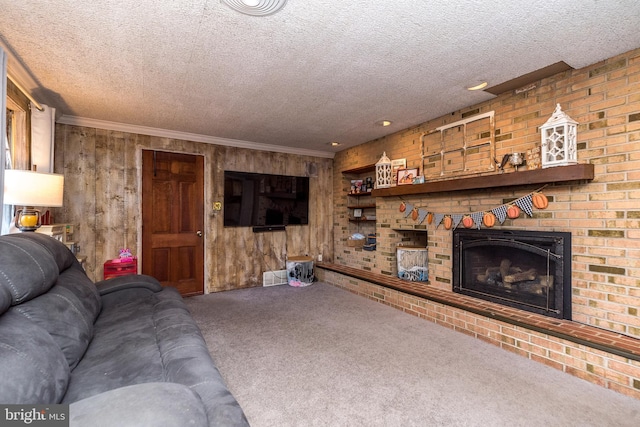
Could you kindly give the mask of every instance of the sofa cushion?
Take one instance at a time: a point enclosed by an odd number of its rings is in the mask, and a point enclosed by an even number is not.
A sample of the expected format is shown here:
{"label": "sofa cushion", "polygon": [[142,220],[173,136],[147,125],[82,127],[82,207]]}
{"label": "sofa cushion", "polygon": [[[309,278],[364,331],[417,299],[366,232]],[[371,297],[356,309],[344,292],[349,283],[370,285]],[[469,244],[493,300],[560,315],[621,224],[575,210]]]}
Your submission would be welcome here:
{"label": "sofa cushion", "polygon": [[236,400],[228,389],[225,382],[212,360],[208,349],[199,329],[181,297],[175,288],[168,288],[156,295],[157,301],[154,316],[158,344],[164,367],[167,380],[186,385],[198,394],[205,404],[208,418],[212,425],[241,425],[245,420],[243,412]]}
{"label": "sofa cushion", "polygon": [[59,403],[66,390],[69,377],[69,367],[62,352],[48,333],[37,325],[10,309],[0,317],[0,402],[4,404],[36,404]]}
{"label": "sofa cushion", "polygon": [[63,403],[69,403],[117,388],[141,383],[166,381],[164,370],[159,352],[153,316],[155,297],[152,291],[147,290],[144,295],[113,305],[105,305],[94,325],[94,338],[82,359],[72,371],[68,390]]}
{"label": "sofa cushion", "polygon": [[9,235],[13,239],[24,239],[38,244],[50,252],[58,266],[58,270],[62,271],[68,268],[75,263],[79,265],[79,263],[76,258],[66,245],[60,241],[45,234],[34,232],[25,232],[23,233],[17,233]]}
{"label": "sofa cushion", "polygon": [[90,281],[84,272],[73,268],[61,272],[56,285],[43,295],[14,307],[13,309],[40,326],[48,332],[65,355],[68,365],[73,369],[84,354],[93,336],[93,324],[100,310],[100,301],[95,286],[87,286],[86,282]]}
{"label": "sofa cushion", "polygon": [[6,311],[10,305],[16,305],[36,297],[48,291],[57,280],[59,271],[58,266],[50,251],[36,242],[13,235],[4,236],[0,241],[0,290],[0,313]]}
{"label": "sofa cushion", "polygon": [[0,291],[0,298],[5,299],[9,295],[16,311],[48,331],[63,352],[70,367],[75,366],[84,353],[93,335],[93,324],[101,309],[100,300],[96,287],[86,274],[75,257],[63,243],[46,235],[37,233],[22,233],[5,236],[0,240],[0,282],[6,291]]}
{"label": "sofa cushion", "polygon": [[126,427],[152,426],[156,427],[199,426],[211,425],[222,426],[231,426],[235,424],[217,424],[209,423],[200,398],[197,394],[185,386],[173,383],[148,383],[119,388],[81,400],[70,405],[70,425],[81,426],[94,426],[98,425]]}

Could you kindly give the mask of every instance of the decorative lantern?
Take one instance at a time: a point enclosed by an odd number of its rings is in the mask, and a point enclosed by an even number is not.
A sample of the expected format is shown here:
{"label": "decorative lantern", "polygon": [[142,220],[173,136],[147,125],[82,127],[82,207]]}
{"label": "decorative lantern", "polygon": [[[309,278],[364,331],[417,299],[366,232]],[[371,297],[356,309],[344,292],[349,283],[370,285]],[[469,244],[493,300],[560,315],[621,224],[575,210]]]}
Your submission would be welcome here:
{"label": "decorative lantern", "polygon": [[558,104],[553,114],[541,128],[542,168],[567,165],[577,163],[577,123],[561,110],[560,104]]}
{"label": "decorative lantern", "polygon": [[376,188],[387,188],[391,187],[392,181],[392,177],[391,160],[386,156],[386,152],[383,152],[383,155],[380,159],[375,165],[376,171]]}

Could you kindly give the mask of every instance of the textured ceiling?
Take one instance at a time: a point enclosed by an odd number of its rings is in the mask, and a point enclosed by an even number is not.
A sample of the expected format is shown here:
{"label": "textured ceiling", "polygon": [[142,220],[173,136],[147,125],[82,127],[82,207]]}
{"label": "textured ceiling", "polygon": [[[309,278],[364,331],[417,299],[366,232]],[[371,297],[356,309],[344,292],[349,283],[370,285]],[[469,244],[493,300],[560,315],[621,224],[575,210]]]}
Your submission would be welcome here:
{"label": "textured ceiling", "polygon": [[[491,87],[561,60],[578,69],[640,46],[640,3],[636,0],[450,0],[446,1],[386,0],[289,0],[283,10],[266,17],[253,17],[235,12],[218,0],[105,0],[98,2],[71,0],[63,2],[33,0],[3,1],[0,17],[0,40],[34,80],[23,82],[39,101],[56,107],[65,118],[87,118],[222,138],[324,152],[338,151],[489,99],[494,95],[464,90],[472,83],[486,79]],[[384,118],[394,123],[386,128],[374,124]],[[338,149],[328,146],[331,140],[343,143]]]}

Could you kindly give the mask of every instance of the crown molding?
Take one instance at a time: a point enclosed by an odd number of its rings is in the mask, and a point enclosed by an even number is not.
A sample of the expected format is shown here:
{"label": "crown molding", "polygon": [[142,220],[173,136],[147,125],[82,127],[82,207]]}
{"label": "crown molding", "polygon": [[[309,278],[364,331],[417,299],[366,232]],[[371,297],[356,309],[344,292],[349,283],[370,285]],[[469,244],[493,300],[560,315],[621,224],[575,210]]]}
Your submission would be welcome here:
{"label": "crown molding", "polygon": [[62,115],[56,122],[62,124],[102,129],[167,138],[191,141],[217,145],[226,146],[256,150],[325,158],[334,158],[335,153],[308,149],[268,144],[210,136],[185,132],[129,124],[67,115]]}

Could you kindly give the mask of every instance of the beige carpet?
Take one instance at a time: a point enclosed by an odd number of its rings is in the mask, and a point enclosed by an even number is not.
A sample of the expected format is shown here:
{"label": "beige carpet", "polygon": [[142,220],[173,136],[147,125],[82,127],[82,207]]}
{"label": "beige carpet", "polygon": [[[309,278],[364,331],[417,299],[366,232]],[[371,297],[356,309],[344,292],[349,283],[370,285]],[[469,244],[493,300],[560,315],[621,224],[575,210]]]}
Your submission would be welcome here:
{"label": "beige carpet", "polygon": [[189,298],[186,302],[201,328],[214,359],[253,427],[270,426],[630,426],[640,426],[640,402],[500,349],[491,345],[323,283],[315,283],[307,288],[293,288],[286,285],[264,288],[251,288]]}

